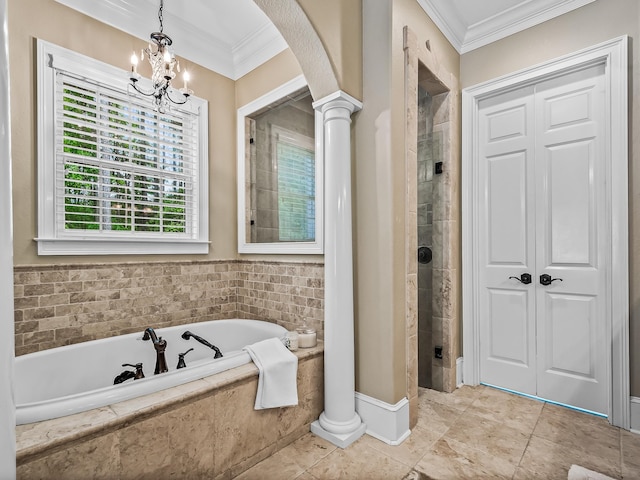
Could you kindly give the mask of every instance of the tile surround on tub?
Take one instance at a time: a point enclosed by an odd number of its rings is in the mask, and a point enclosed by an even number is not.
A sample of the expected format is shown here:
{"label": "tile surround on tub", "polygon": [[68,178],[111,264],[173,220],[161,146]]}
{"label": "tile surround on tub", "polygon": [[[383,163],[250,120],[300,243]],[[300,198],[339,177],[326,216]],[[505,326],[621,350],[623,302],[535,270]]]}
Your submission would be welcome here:
{"label": "tile surround on tub", "polygon": [[14,266],[15,338],[16,356],[55,347],[139,331],[150,325],[158,328],[212,319],[249,318],[275,322],[290,330],[305,323],[317,330],[319,338],[323,339],[324,297],[324,265],[316,263],[272,262],[242,260],[202,261],[73,265]]}
{"label": "tile surround on tub", "polygon": [[291,443],[309,431],[309,425],[323,410],[323,345],[321,341],[316,347],[297,351],[298,363],[298,406],[257,411],[253,410],[258,380],[258,368],[249,364],[193,382],[109,406],[65,417],[17,427],[17,473],[20,480],[40,478],[225,478],[234,478],[260,461]]}

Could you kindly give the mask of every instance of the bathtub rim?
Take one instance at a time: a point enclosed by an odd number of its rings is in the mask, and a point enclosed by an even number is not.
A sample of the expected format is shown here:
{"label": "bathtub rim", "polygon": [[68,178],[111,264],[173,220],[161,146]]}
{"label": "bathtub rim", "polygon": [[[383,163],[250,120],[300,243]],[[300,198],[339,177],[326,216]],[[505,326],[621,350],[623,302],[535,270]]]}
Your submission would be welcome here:
{"label": "bathtub rim", "polygon": [[[117,403],[199,379],[219,372],[220,368],[229,369],[251,362],[250,356],[240,348],[226,352],[228,356],[217,359],[202,359],[182,370],[173,369],[162,375],[148,375],[142,380],[138,382],[131,381],[115,386],[109,383],[97,388],[93,388],[63,395],[26,402],[16,402],[16,421],[17,425],[28,424],[63,417]],[[242,328],[249,327],[250,334],[255,329],[270,336],[281,337],[286,333],[286,328],[276,322],[254,319],[245,319],[235,318],[166,326],[156,328],[158,335],[168,335],[170,330],[174,335],[187,327],[196,331],[204,326],[216,328],[229,326],[235,329],[242,323]],[[107,337],[31,353],[17,358],[16,365],[17,373],[20,361],[26,361],[28,365],[44,360],[50,355],[56,355],[56,351],[91,351],[89,345],[95,344],[96,348],[104,349],[104,345],[109,346],[122,337],[128,340],[142,338],[141,333],[137,331],[122,335]],[[219,365],[230,365],[225,368]]]}
{"label": "bathtub rim", "polygon": [[[209,394],[213,391],[250,380],[258,376],[260,370],[251,362],[231,369],[196,380],[135,398],[91,410],[49,420],[16,426],[16,460],[18,464],[25,463],[37,457],[46,455],[58,449],[82,442],[86,439],[109,433],[172,409],[178,405],[195,401]],[[315,347],[302,349],[293,352],[298,358],[299,362],[324,355],[324,342],[319,340]]]}

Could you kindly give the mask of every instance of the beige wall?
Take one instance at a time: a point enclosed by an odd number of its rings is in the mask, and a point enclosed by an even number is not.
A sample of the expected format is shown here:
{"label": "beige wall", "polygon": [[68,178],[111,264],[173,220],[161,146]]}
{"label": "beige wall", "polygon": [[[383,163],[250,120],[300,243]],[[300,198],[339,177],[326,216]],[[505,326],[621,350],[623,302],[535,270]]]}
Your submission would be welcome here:
{"label": "beige wall", "polygon": [[296,59],[291,50],[287,49],[242,77],[236,81],[236,108],[242,107],[273,90],[279,87],[288,81],[302,74],[302,71]]}
{"label": "beige wall", "polygon": [[631,395],[640,396],[640,285],[636,280],[640,274],[640,191],[640,122],[640,33],[640,2],[636,0],[609,0],[595,2],[549,21],[484,47],[462,55],[461,60],[461,82],[463,88],[548,60],[579,50],[622,35],[631,36],[630,55],[630,100],[629,189],[630,213],[630,316]]}
{"label": "beige wall", "polygon": [[309,18],[328,54],[341,89],[356,98],[362,98],[362,47],[361,22],[362,0],[324,0],[320,2],[316,0],[297,0]]}
{"label": "beige wall", "polygon": [[[9,31],[12,96],[12,140],[14,223],[14,259],[16,265],[67,263],[83,263],[129,261],[140,259],[129,256],[88,257],[67,257],[37,256],[37,245],[33,239],[37,236],[37,189],[36,78],[35,39],[42,39],[127,70],[131,51],[142,48],[146,43],[81,14],[52,0],[9,0]],[[182,65],[187,66],[192,75],[192,87],[198,96],[209,100],[210,220],[210,254],[189,257],[195,259],[228,259],[237,257],[235,239],[228,233],[236,230],[235,199],[235,117],[234,82],[188,61],[182,61]],[[150,260],[188,259],[188,256],[145,256]],[[148,76],[148,72],[141,69],[141,73]]]}

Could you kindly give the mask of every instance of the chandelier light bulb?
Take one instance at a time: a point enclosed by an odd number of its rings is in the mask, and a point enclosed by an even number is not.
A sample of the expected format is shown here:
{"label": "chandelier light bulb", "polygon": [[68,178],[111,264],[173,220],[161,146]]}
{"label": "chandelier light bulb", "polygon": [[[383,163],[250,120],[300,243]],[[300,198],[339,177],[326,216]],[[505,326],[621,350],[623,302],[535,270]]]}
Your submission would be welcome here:
{"label": "chandelier light bulb", "polygon": [[131,59],[132,71],[134,74],[137,73],[138,58],[135,52],[133,53],[132,54]]}

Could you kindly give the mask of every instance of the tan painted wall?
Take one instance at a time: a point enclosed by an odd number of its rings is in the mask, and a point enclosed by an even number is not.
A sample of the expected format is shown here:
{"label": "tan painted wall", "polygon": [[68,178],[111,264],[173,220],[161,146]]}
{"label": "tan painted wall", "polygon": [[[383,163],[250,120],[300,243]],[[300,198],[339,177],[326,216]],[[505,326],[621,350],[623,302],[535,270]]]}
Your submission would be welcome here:
{"label": "tan painted wall", "polygon": [[549,21],[484,47],[462,55],[461,62],[461,82],[463,88],[551,59],[573,52],[622,35],[631,36],[630,55],[630,142],[629,146],[630,254],[630,317],[631,395],[640,396],[640,284],[636,281],[640,275],[640,188],[640,117],[640,28],[640,2],[636,0],[608,0],[595,2]]}
{"label": "tan painted wall", "polygon": [[361,22],[362,0],[324,0],[320,2],[316,0],[297,0],[309,18],[329,56],[341,89],[356,98],[362,98],[362,33]]}
{"label": "tan painted wall", "polygon": [[[11,114],[12,132],[14,222],[14,260],[16,265],[66,263],[86,263],[140,260],[131,256],[87,257],[38,257],[35,239],[37,230],[37,193],[36,74],[35,39],[40,38],[127,70],[131,51],[142,48],[146,43],[81,14],[52,0],[8,0],[11,83],[13,101]],[[233,81],[185,60],[182,65],[188,67],[193,79],[192,86],[197,95],[209,101],[210,211],[210,233],[211,247],[209,256],[191,256],[194,259],[225,259],[236,258],[235,238],[228,233],[236,231],[235,168],[235,98]],[[143,258],[169,260],[172,256],[149,256]],[[179,256],[174,258],[185,259],[190,256]],[[148,76],[148,72],[141,70],[141,74]]]}
{"label": "tan painted wall", "polygon": [[[387,14],[391,17],[386,24],[376,25],[371,33],[374,42],[379,41],[379,45],[364,45],[363,98],[365,109],[354,117],[356,136],[355,143],[354,204],[356,275],[356,390],[389,403],[394,404],[407,395],[406,372],[406,298],[405,203],[406,187],[405,164],[405,107],[403,29],[407,24],[423,42],[429,39],[432,51],[446,70],[455,76],[459,74],[459,55],[414,0],[390,0],[386,2],[362,2],[365,9],[380,9],[376,15],[382,18]],[[383,120],[388,114],[390,129],[385,128]],[[385,47],[386,36],[391,38]],[[389,141],[389,150],[384,146]]]}
{"label": "tan painted wall", "polygon": [[242,77],[236,81],[236,108],[242,107],[273,90],[279,87],[288,81],[302,74],[302,71],[296,59],[291,50],[287,49]]}

